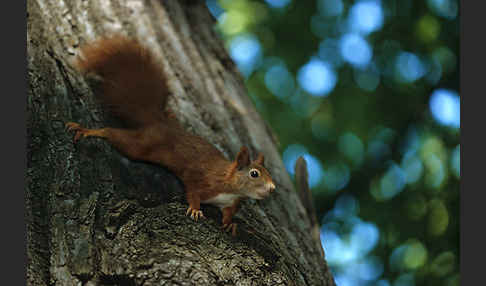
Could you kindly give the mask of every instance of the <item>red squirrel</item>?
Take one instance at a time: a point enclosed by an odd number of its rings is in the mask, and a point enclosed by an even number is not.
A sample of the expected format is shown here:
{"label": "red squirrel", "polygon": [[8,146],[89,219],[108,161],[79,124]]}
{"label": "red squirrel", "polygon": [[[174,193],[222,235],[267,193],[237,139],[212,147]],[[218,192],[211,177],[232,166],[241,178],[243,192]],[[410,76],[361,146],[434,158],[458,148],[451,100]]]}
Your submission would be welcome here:
{"label": "red squirrel", "polygon": [[73,62],[75,68],[86,76],[94,76],[100,83],[96,92],[104,106],[125,123],[126,128],[112,128],[88,129],[75,122],[65,123],[68,131],[75,131],[74,142],[86,137],[96,137],[105,139],[120,152],[132,160],[152,162],[166,167],[182,180],[185,189],[186,197],[189,206],[186,213],[196,220],[204,217],[199,204],[211,204],[220,208],[223,215],[222,223],[224,229],[236,235],[236,224],[231,221],[238,208],[240,201],[246,198],[263,199],[275,190],[275,185],[268,171],[264,166],[264,156],[260,153],[255,161],[251,161],[248,149],[242,146],[234,161],[227,160],[220,151],[203,138],[186,132],[177,121],[170,111],[161,112],[166,106],[168,91],[166,75],[149,50],[137,41],[123,36],[117,35],[111,37],[103,38],[88,44],[81,48],[81,55]]}

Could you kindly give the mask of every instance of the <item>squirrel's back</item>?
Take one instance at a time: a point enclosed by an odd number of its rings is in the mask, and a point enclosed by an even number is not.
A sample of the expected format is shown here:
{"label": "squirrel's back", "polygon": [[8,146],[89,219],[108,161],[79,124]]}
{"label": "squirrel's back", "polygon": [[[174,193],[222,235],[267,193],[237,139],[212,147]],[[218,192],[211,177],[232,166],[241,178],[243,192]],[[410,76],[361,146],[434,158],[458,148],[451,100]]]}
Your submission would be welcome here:
{"label": "squirrel's back", "polygon": [[161,66],[150,51],[145,47],[135,40],[119,35],[106,38],[102,38],[81,48],[81,56],[75,61],[75,67],[89,77],[96,78],[97,95],[102,102],[113,114],[121,119],[130,127],[137,127],[146,126],[158,122],[162,119],[162,113],[166,103],[168,94],[167,80]]}

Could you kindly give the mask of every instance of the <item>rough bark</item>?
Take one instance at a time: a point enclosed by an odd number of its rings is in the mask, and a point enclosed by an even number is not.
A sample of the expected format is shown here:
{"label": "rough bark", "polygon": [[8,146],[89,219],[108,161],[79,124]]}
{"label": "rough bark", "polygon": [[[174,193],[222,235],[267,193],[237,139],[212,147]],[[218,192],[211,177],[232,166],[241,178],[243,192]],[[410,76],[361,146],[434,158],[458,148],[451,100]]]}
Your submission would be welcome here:
{"label": "rough bark", "polygon": [[[248,97],[241,77],[213,29],[214,20],[202,1],[166,1],[116,0],[68,1],[29,0],[27,7],[28,95],[27,198],[27,285],[335,285],[321,252],[311,235],[312,225],[285,170],[270,133]],[[267,166],[277,185],[277,192],[264,201],[245,201],[235,219],[239,223],[238,236],[234,237],[221,231],[221,214],[216,208],[202,205],[206,220],[196,222],[185,216],[186,204],[182,184],[163,167],[129,161],[101,139],[83,140],[74,146],[71,134],[64,130],[64,122],[74,121],[90,127],[104,127],[110,119],[99,106],[85,80],[68,65],[81,44],[115,31],[138,38],[156,53],[168,75],[171,93],[169,105],[187,129],[209,140],[227,156],[233,158],[242,144],[265,154]]]}

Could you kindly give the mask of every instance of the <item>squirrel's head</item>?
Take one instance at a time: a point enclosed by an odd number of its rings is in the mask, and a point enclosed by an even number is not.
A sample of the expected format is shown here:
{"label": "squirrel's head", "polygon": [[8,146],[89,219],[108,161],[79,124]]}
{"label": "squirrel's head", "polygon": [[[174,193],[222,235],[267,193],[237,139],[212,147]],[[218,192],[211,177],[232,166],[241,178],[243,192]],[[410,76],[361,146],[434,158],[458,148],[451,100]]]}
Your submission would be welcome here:
{"label": "squirrel's head", "polygon": [[233,170],[230,172],[232,176],[231,180],[241,194],[247,197],[260,200],[266,197],[275,190],[275,185],[268,171],[264,166],[264,156],[260,153],[255,161],[250,161],[249,150],[243,145],[237,155],[235,160],[232,165]]}

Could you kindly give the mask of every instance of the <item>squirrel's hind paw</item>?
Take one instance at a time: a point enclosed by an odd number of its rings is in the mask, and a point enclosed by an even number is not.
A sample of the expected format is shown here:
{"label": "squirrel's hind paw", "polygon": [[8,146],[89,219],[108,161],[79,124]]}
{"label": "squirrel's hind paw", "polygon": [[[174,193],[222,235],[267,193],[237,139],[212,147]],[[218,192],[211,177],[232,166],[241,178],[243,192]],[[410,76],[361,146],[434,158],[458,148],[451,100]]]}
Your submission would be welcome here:
{"label": "squirrel's hind paw", "polygon": [[190,207],[189,207],[186,212],[186,216],[190,214],[190,217],[196,221],[198,221],[199,218],[205,218],[202,211],[201,210],[197,210]]}
{"label": "squirrel's hind paw", "polygon": [[67,131],[75,131],[75,135],[73,141],[76,143],[81,137],[81,136],[85,137],[86,136],[84,131],[86,130],[79,124],[74,122],[69,122],[65,124]]}
{"label": "squirrel's hind paw", "polygon": [[82,129],[81,125],[77,123],[73,122],[67,122],[65,125],[65,126],[68,132],[69,131],[78,130]]}
{"label": "squirrel's hind paw", "polygon": [[222,228],[227,232],[231,231],[232,235],[232,236],[236,236],[236,234],[237,224],[235,223],[230,223],[228,224],[223,224]]}
{"label": "squirrel's hind paw", "polygon": [[68,131],[75,131],[74,142],[75,143],[80,139],[86,137],[105,137],[104,129],[87,129],[81,126],[80,124],[72,122],[69,122],[65,124]]}

